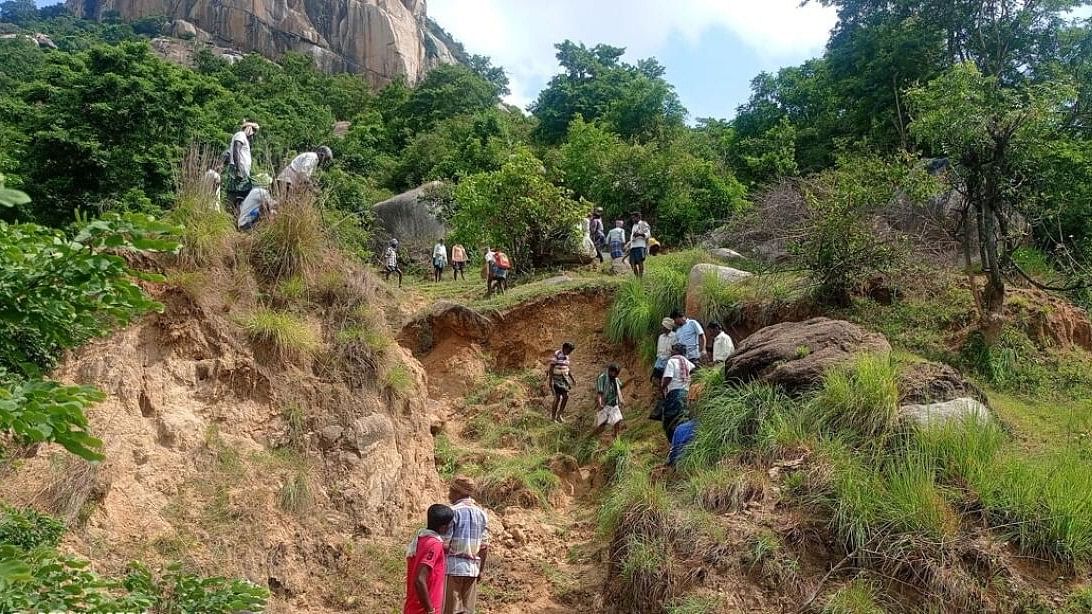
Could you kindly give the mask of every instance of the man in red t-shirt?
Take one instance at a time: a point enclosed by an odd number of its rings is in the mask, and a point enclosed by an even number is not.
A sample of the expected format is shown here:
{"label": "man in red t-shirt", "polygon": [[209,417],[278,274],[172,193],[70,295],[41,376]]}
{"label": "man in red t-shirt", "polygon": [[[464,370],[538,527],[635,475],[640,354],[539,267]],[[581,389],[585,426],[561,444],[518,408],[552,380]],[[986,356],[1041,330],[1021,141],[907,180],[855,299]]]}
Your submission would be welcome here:
{"label": "man in red t-shirt", "polygon": [[448,533],[454,517],[453,509],[445,505],[437,504],[429,507],[427,514],[427,528],[418,531],[407,547],[407,559],[406,596],[403,614],[434,614],[443,606],[446,574],[446,558],[442,536]]}

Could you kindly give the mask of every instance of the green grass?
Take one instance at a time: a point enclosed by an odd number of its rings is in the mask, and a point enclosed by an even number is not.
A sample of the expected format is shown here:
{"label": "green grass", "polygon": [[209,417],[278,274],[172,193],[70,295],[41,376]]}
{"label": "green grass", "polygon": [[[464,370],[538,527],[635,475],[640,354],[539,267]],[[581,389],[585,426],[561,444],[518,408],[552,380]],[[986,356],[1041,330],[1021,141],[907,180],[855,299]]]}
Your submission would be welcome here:
{"label": "green grass", "polygon": [[775,388],[762,384],[753,384],[740,388],[718,387],[706,392],[694,405],[691,413],[698,419],[698,427],[694,438],[681,463],[683,469],[693,469],[713,466],[722,460],[745,449],[754,448],[765,432],[763,426],[777,414],[789,415],[800,410],[795,402]]}
{"label": "green grass", "polygon": [[231,239],[236,235],[235,225],[229,214],[211,209],[205,203],[197,201],[190,197],[183,197],[169,215],[170,221],[183,227],[180,237],[182,248],[179,257],[181,263],[188,268],[205,267],[215,264],[229,252]]}
{"label": "green grass", "polygon": [[306,418],[307,418],[305,410],[299,404],[288,404],[282,408],[282,418],[285,422],[287,443],[289,448],[293,450],[300,451],[305,450],[307,445],[306,440],[307,429]]}
{"label": "green grass", "polygon": [[622,527],[627,531],[649,535],[664,535],[671,523],[670,517],[673,505],[670,496],[662,483],[651,481],[646,468],[636,468],[623,476],[611,487],[598,512],[598,527],[601,535],[608,538]]}
{"label": "green grass", "polygon": [[955,536],[959,529],[959,519],[937,482],[935,468],[918,455],[896,454],[880,459],[867,460],[834,445],[828,451],[833,469],[830,490],[820,503],[829,510],[831,527],[849,552],[856,552],[861,560],[875,559],[882,566],[902,561],[909,551],[935,551]]}
{"label": "green grass", "polygon": [[482,501],[497,507],[515,506],[528,508],[548,506],[551,495],[561,486],[560,478],[547,467],[548,457],[544,455],[525,455],[514,457],[501,457],[489,458],[478,479]]}
{"label": "green grass", "polygon": [[414,386],[414,381],[411,371],[403,364],[399,363],[391,366],[387,369],[384,375],[384,383],[397,398],[405,398],[412,390]]}
{"label": "green grass", "polygon": [[822,614],[884,614],[884,609],[877,603],[880,595],[879,588],[873,583],[859,578],[851,581],[840,588],[828,599],[822,610]]}
{"label": "green grass", "polygon": [[730,513],[740,511],[747,502],[759,499],[764,496],[764,474],[760,471],[747,471],[735,466],[720,466],[715,468],[696,470],[689,474],[685,483],[685,490],[688,501],[702,509],[714,513]]}
{"label": "green grass", "polygon": [[459,470],[461,453],[451,440],[447,435],[440,434],[435,439],[434,454],[437,471],[443,479],[448,480],[454,477]]}
{"label": "green grass", "polygon": [[264,308],[260,308],[243,317],[240,322],[250,339],[255,342],[266,345],[280,357],[297,356],[310,356],[319,349],[321,342],[314,330],[302,319],[292,314]]}
{"label": "green grass", "polygon": [[336,336],[337,343],[344,345],[359,343],[368,349],[372,354],[381,355],[395,344],[389,332],[367,324],[350,324],[338,332]]}
{"label": "green grass", "polygon": [[845,434],[852,433],[863,438],[875,438],[895,431],[899,421],[899,397],[897,368],[889,355],[860,355],[849,365],[829,372],[825,377],[813,404],[816,421],[827,433],[839,432]]}
{"label": "green grass", "polygon": [[1068,564],[1083,564],[1092,561],[1092,463],[1068,449],[1051,455],[1027,458],[1014,453],[1001,454],[989,468],[975,476],[966,476],[998,531],[1013,541],[1024,553]]}
{"label": "green grass", "polygon": [[725,606],[723,599],[714,595],[690,595],[685,597],[676,599],[672,601],[666,606],[666,614],[710,614],[716,612],[721,612]]}

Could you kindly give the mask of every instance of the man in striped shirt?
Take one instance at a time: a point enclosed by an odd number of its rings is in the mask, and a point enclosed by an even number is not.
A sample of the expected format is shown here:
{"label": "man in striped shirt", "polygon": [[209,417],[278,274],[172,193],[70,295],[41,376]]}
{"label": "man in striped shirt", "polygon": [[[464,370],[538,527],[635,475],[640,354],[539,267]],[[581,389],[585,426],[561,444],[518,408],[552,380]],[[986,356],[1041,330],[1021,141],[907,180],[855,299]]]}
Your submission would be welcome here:
{"label": "man in striped shirt", "polygon": [[451,484],[449,495],[454,515],[447,547],[447,585],[444,608],[444,614],[473,614],[475,610],[478,584],[484,570],[489,548],[488,522],[486,512],[472,499],[476,486],[469,477],[455,477]]}
{"label": "man in striped shirt", "polygon": [[552,358],[547,371],[547,379],[554,395],[555,399],[551,414],[552,419],[560,424],[564,421],[563,414],[568,402],[571,388],[577,384],[571,373],[569,357],[575,348],[574,344],[565,341],[560,350],[556,351]]}

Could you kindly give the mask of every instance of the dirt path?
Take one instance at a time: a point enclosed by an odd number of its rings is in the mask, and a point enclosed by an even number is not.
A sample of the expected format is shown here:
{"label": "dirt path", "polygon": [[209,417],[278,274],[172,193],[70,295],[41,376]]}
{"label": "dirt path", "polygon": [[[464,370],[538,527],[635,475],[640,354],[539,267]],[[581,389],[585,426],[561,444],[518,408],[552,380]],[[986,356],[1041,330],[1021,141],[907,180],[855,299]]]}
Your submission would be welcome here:
{"label": "dirt path", "polygon": [[[622,363],[627,397],[632,400],[626,416],[636,422],[648,408],[639,401],[651,395],[651,388],[627,354],[605,339],[603,328],[611,298],[599,292],[561,293],[521,306],[493,318],[486,331],[463,316],[448,318],[428,331],[429,349],[417,355],[428,374],[429,389],[444,436],[469,464],[480,458],[520,459],[544,453],[525,444],[518,429],[495,442],[482,440],[481,421],[520,424],[533,420],[539,429],[553,399],[540,387],[550,355],[566,340],[576,344],[571,366],[577,380],[567,412],[567,424],[557,430],[570,440],[592,429],[595,411],[594,380],[610,361]],[[552,471],[562,483],[545,505],[509,506],[490,510],[494,543],[493,558],[481,589],[483,611],[503,613],[530,612],[560,613],[603,611],[601,591],[605,577],[604,550],[596,532],[599,481],[594,460],[581,466],[572,456],[554,455],[550,461]]]}

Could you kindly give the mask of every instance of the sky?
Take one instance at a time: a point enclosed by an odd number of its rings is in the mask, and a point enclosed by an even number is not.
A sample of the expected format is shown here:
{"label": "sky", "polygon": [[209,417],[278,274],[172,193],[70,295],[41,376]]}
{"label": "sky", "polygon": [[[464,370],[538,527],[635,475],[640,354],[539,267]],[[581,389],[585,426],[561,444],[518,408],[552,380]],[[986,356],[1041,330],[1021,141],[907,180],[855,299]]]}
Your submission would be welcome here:
{"label": "sky", "polygon": [[507,101],[525,108],[558,70],[553,44],[569,39],[592,46],[603,43],[627,48],[626,60],[635,63],[639,58],[656,57],[667,69],[666,77],[675,87],[692,120],[701,117],[731,118],[737,107],[748,99],[750,81],[761,72],[798,64],[821,53],[836,19],[834,10],[811,2],[802,7],[797,0],[510,0],[428,0],[428,13],[471,52],[486,55],[508,72],[512,93]]}

